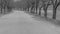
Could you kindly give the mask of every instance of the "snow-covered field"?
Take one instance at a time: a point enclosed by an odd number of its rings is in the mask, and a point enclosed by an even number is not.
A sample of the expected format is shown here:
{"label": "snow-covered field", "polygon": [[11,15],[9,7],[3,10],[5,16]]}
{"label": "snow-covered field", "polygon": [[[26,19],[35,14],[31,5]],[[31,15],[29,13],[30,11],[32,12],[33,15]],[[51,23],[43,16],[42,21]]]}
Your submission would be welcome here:
{"label": "snow-covered field", "polygon": [[[58,27],[49,23],[46,21],[41,21],[43,20],[39,21],[38,21],[33,18],[32,17],[34,16],[24,13],[24,11],[13,10],[13,13],[5,15],[1,17],[0,18],[0,34],[60,34],[60,27]],[[46,22],[48,23],[45,23]]]}

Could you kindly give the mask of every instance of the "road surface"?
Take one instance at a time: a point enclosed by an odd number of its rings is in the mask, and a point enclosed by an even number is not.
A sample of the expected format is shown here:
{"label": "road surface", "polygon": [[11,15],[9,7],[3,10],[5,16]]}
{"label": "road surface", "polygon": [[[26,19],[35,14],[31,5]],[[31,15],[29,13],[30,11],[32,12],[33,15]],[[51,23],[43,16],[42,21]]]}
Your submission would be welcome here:
{"label": "road surface", "polygon": [[27,14],[22,11],[14,10],[13,9],[13,13],[8,14],[1,17],[0,18],[0,34],[60,34],[60,27],[57,27],[51,24],[44,23],[46,22],[44,21],[38,21],[33,19],[35,18],[32,18],[32,15]]}

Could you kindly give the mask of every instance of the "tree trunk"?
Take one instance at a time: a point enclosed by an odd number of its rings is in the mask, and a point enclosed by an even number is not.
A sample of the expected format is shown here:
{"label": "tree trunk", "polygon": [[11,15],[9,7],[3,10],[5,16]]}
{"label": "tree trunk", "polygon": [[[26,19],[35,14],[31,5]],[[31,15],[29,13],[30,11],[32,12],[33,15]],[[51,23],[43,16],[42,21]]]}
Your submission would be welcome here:
{"label": "tree trunk", "polygon": [[24,11],[26,11],[26,8],[24,8]]}
{"label": "tree trunk", "polygon": [[31,9],[31,8],[30,6],[29,9],[29,13]]}
{"label": "tree trunk", "polygon": [[1,9],[1,14],[2,12],[2,7]]}
{"label": "tree trunk", "polygon": [[31,14],[32,12],[32,6],[31,8]]}
{"label": "tree trunk", "polygon": [[31,14],[34,7],[32,5],[31,10]]}
{"label": "tree trunk", "polygon": [[4,6],[4,14],[6,11],[5,10],[6,8]]}
{"label": "tree trunk", "polygon": [[44,15],[46,19],[47,17],[47,7],[45,8],[44,6],[43,10],[44,8],[44,12],[45,14]]}
{"label": "tree trunk", "polygon": [[39,4],[39,1],[41,0],[36,0],[35,4],[36,2],[35,7],[36,5],[36,15],[37,13],[38,8]]}
{"label": "tree trunk", "polygon": [[28,10],[29,12],[29,7]]}
{"label": "tree trunk", "polygon": [[47,9],[45,9],[44,11],[45,13],[44,15],[47,19]]}
{"label": "tree trunk", "polygon": [[39,14],[41,17],[41,8],[39,8]]}
{"label": "tree trunk", "polygon": [[36,8],[36,15],[37,13],[37,6]]}
{"label": "tree trunk", "polygon": [[56,13],[57,7],[56,9],[54,5],[53,8],[53,19],[56,19]]}

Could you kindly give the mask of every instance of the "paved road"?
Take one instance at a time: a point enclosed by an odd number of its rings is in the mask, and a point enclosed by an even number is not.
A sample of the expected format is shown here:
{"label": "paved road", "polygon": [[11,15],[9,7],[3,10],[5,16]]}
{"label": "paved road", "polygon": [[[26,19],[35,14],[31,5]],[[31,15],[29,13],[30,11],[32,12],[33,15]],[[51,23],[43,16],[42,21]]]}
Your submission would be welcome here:
{"label": "paved road", "polygon": [[60,27],[57,27],[53,25],[45,23],[44,21],[38,21],[33,19],[35,18],[32,18],[32,15],[27,14],[22,11],[14,10],[13,9],[13,13],[5,15],[0,18],[0,34],[60,34]]}

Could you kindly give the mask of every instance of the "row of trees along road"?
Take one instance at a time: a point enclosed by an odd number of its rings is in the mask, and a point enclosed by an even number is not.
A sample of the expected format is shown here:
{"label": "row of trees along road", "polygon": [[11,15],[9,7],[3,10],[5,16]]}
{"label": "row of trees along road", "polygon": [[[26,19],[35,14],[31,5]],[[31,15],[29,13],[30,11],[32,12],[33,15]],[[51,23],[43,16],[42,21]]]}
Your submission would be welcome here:
{"label": "row of trees along road", "polygon": [[[11,5],[12,0],[0,0],[0,5],[1,11],[0,9],[1,13],[5,12],[13,7]],[[3,12],[3,10],[4,10],[4,11]]]}
{"label": "row of trees along road", "polygon": [[[35,12],[37,15],[37,11],[39,8],[39,15],[41,15],[41,8],[43,8],[44,12],[44,17],[47,18],[47,10],[50,5],[54,6],[53,7],[53,14],[52,18],[55,19],[56,19],[56,12],[57,8],[60,4],[60,0],[24,0],[20,1],[20,5],[19,3],[20,8],[23,8],[24,10],[28,9],[27,10],[31,12]],[[30,9],[31,10],[29,10],[29,9]],[[35,11],[32,11],[33,10]]]}

